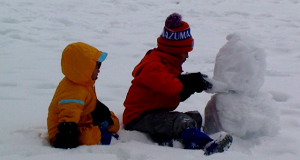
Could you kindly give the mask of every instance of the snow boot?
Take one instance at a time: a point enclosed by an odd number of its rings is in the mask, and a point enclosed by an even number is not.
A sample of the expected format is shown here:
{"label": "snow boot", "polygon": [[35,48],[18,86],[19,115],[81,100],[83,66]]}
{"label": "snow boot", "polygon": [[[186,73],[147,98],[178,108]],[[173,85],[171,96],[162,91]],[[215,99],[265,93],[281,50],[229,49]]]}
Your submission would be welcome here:
{"label": "snow boot", "polygon": [[220,137],[215,140],[212,141],[206,144],[204,148],[204,154],[206,155],[210,155],[216,153],[220,153],[225,151],[228,150],[231,145],[233,140],[232,136],[228,134],[225,132],[221,132]]}
{"label": "snow boot", "polygon": [[179,141],[181,141],[184,145],[184,149],[204,149],[204,146],[210,142],[213,141],[209,136],[202,132],[197,128],[190,128],[185,130],[180,134],[180,138]]}

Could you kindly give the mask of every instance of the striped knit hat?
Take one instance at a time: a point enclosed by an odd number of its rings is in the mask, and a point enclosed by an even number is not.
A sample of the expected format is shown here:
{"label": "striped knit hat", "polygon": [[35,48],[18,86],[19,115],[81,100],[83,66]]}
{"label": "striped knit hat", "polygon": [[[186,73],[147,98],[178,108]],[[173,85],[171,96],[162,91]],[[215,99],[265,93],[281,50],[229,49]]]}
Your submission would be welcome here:
{"label": "striped knit hat", "polygon": [[167,17],[163,31],[161,35],[157,39],[158,49],[168,53],[178,54],[183,53],[187,53],[193,50],[194,41],[190,32],[190,29],[189,24],[184,21],[180,20],[182,19],[181,15],[177,13],[173,13]]}

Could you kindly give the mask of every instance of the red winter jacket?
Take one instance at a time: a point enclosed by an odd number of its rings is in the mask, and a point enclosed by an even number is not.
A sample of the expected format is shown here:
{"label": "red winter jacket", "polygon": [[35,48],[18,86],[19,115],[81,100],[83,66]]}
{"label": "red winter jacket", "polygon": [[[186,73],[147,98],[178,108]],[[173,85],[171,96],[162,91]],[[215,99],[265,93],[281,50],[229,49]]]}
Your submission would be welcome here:
{"label": "red winter jacket", "polygon": [[144,112],[152,110],[171,111],[176,109],[180,102],[180,93],[183,88],[182,84],[178,78],[176,78],[182,71],[181,65],[181,61],[177,58],[169,54],[168,54],[155,49],[151,51],[153,52],[148,52],[138,65],[134,69],[132,73],[133,77],[132,84],[127,94],[126,98],[124,102],[125,109],[123,115],[123,124],[126,125],[134,119],[140,116]]}

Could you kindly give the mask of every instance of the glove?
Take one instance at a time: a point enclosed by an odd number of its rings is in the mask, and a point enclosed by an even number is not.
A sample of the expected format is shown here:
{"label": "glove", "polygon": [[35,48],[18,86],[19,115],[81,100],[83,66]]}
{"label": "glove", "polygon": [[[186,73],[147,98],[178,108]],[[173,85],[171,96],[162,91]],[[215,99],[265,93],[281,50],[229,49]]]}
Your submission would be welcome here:
{"label": "glove", "polygon": [[205,75],[203,75],[199,72],[195,73],[192,73],[179,75],[177,78],[180,80],[183,85],[183,88],[180,94],[180,100],[181,102],[186,100],[188,98],[193,94],[196,92],[199,93],[203,91],[204,90],[210,89],[212,88],[212,84],[202,78],[204,77],[208,77]]}
{"label": "glove", "polygon": [[104,121],[100,127],[99,125],[99,128],[101,132],[101,144],[104,145],[109,145],[111,143],[112,135],[107,129],[108,123],[107,121]]}
{"label": "glove", "polygon": [[182,91],[180,93],[180,101],[182,102],[189,98],[191,95],[195,93],[195,91],[194,90],[189,88],[183,87]]}
{"label": "glove", "polygon": [[56,134],[56,138],[53,144],[54,147],[57,148],[61,148],[66,149],[71,148],[75,148],[80,145],[79,144],[77,139],[79,135],[79,130],[78,132],[77,124],[74,122],[61,122],[58,126],[59,133]]}
{"label": "glove", "polygon": [[202,78],[204,77],[208,77],[205,75],[203,75],[199,72],[195,73],[192,73],[180,75],[177,78],[180,80],[184,87],[189,89],[195,92],[199,93],[203,91],[204,90],[210,89],[212,88],[212,84]]}
{"label": "glove", "polygon": [[95,109],[92,113],[91,111],[91,115],[93,119],[93,125],[99,125],[99,126],[105,121],[107,121],[109,125],[115,124],[114,123],[111,117],[111,113],[108,107],[106,106],[98,100],[97,99],[97,104]]}

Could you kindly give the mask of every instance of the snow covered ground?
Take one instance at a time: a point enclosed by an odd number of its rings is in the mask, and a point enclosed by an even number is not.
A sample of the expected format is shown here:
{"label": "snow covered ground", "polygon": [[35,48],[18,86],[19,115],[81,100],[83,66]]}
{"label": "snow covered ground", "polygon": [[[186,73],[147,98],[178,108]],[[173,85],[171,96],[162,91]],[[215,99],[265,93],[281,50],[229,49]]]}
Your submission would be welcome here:
{"label": "snow covered ground", "polygon": [[[79,160],[83,159],[142,160],[182,159],[189,160],[195,159],[266,160],[295,160],[300,158],[300,86],[300,62],[300,0],[214,0],[210,1],[198,0],[166,0],[162,1],[148,0],[139,1],[135,0],[86,0],[46,0],[42,1],[28,0],[0,0],[0,151],[0,160],[41,160],[66,159]],[[121,140],[115,141],[109,146],[81,146],[75,149],[69,150],[56,149],[49,146],[47,139],[46,119],[48,107],[57,85],[63,76],[60,69],[61,52],[68,43],[80,41],[88,43],[109,54],[107,59],[102,66],[96,85],[97,97],[113,110],[121,121],[122,118],[123,104],[131,79],[131,71],[149,49],[156,47],[156,39],[161,33],[166,17],[173,12],[181,13],[184,20],[190,24],[192,34],[195,41],[195,47],[190,56],[183,66],[184,70],[188,72],[200,71],[208,75],[213,76],[216,55],[221,47],[227,42],[226,36],[236,32],[248,34],[258,41],[267,54],[266,60],[267,64],[265,78],[261,91],[271,94],[280,111],[279,132],[274,136],[263,136],[249,139],[234,137],[233,145],[226,153],[209,156],[204,156],[201,150],[185,150],[178,147],[172,148],[159,146],[153,143],[143,134],[136,132],[128,132],[121,128],[119,134]],[[199,110],[203,115],[206,104],[213,94],[203,92],[193,96],[185,102],[179,105],[178,111]]]}

